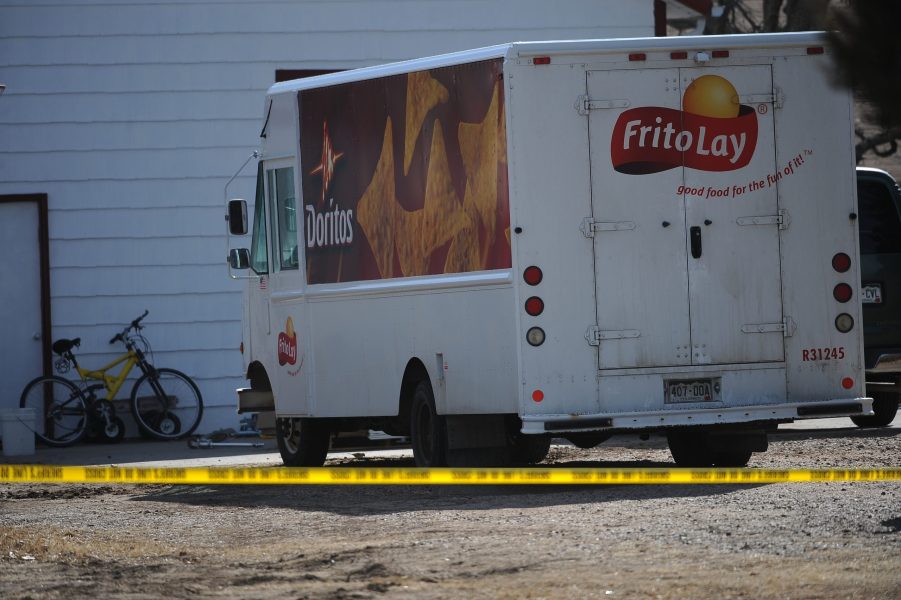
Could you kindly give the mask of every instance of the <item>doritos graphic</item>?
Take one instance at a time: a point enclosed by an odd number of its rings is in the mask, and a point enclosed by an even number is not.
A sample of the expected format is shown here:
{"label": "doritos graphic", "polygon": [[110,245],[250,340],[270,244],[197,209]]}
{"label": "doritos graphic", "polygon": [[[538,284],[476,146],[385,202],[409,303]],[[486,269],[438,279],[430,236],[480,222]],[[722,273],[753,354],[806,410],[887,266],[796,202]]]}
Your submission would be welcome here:
{"label": "doritos graphic", "polygon": [[297,362],[297,336],[294,328],[293,319],[289,316],[286,321],[285,331],[278,334],[278,360],[280,366],[293,365]]}
{"label": "doritos graphic", "polygon": [[727,79],[715,75],[704,75],[693,81],[684,91],[681,110],[659,107],[639,107],[624,111],[616,121],[611,138],[611,159],[615,170],[627,174],[640,175],[654,173],[682,166],[704,171],[728,171],[742,168],[749,163],[755,151],[757,139],[757,115],[753,108],[740,104],[738,92]]}
{"label": "doritos graphic", "polygon": [[298,95],[301,123],[301,166],[308,283],[315,284],[467,272],[511,267],[504,97],[499,59],[300,91]]}

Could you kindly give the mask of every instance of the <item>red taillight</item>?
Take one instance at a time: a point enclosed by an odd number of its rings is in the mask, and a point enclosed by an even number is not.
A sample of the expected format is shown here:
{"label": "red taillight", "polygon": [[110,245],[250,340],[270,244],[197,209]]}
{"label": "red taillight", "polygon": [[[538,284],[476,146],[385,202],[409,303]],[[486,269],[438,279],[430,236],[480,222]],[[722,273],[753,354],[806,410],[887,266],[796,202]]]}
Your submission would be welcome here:
{"label": "red taillight", "polygon": [[532,61],[533,65],[547,65],[551,63],[551,59],[548,55],[543,57],[534,57]]}
{"label": "red taillight", "polygon": [[525,305],[525,309],[528,314],[532,316],[538,316],[543,312],[544,308],[544,303],[542,299],[536,296],[532,296],[526,300]]}
{"label": "red taillight", "polygon": [[646,59],[646,54],[644,53],[631,53],[628,57],[630,61],[645,61]]}
{"label": "red taillight", "polygon": [[715,58],[728,58],[730,54],[731,53],[727,50],[714,50],[712,53],[712,57]]}
{"label": "red taillight", "polygon": [[841,283],[836,285],[833,291],[833,295],[835,299],[839,302],[843,303],[847,302],[851,299],[853,295],[853,291],[850,285],[845,283]]}
{"label": "red taillight", "polygon": [[834,270],[840,273],[846,272],[850,269],[851,265],[851,259],[847,254],[843,253],[837,253],[832,259],[832,266]]}
{"label": "red taillight", "polygon": [[844,389],[849,390],[854,387],[854,381],[853,379],[849,377],[845,377],[844,379],[843,377],[841,384]]}
{"label": "red taillight", "polygon": [[244,345],[243,340],[240,344],[239,349],[241,354],[243,355],[244,353]]}
{"label": "red taillight", "polygon": [[677,52],[671,52],[670,54],[670,58],[675,60],[682,59],[687,59],[688,55],[687,51],[679,51]]}
{"label": "red taillight", "polygon": [[824,48],[822,47],[807,47],[806,51],[808,55],[817,55],[824,54]]}
{"label": "red taillight", "polygon": [[525,269],[523,275],[524,281],[529,285],[534,286],[538,285],[543,280],[543,274],[540,268],[536,266],[530,266]]}
{"label": "red taillight", "polygon": [[534,390],[532,394],[532,398],[534,402],[539,403],[544,400],[544,395],[543,391],[539,390]]}

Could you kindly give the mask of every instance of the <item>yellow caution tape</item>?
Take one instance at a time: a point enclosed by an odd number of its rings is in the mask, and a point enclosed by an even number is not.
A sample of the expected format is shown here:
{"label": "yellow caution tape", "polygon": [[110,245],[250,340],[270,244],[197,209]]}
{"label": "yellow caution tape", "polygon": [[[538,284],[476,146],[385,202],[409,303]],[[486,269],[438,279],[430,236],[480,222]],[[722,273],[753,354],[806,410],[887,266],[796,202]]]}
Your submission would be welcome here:
{"label": "yellow caution tape", "polygon": [[537,484],[549,485],[590,484],[746,484],[796,482],[863,481],[901,481],[901,468],[843,469],[749,469],[619,468],[615,469],[567,468],[364,468],[349,467],[329,468],[248,467],[244,468],[208,467],[175,468],[95,466],[6,465],[0,465],[0,483],[112,483],[135,484],[279,484],[350,485],[373,484],[385,485],[438,484],[462,485]]}

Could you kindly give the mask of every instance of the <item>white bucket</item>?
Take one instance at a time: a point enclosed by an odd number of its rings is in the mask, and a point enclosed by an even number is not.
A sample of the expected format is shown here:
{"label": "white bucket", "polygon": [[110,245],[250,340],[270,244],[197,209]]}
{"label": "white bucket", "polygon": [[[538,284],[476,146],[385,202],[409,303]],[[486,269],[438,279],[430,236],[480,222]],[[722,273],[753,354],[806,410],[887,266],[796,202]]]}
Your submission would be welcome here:
{"label": "white bucket", "polygon": [[25,456],[35,454],[35,413],[33,408],[23,408],[19,409],[0,410],[0,431],[2,431],[3,456]]}

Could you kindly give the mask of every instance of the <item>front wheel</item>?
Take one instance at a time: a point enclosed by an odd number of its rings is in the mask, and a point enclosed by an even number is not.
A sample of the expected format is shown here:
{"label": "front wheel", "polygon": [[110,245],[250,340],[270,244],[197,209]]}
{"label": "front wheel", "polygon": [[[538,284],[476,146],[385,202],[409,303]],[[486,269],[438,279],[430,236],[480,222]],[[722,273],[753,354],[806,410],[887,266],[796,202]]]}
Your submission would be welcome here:
{"label": "front wheel", "polygon": [[444,417],[438,415],[430,382],[424,380],[419,383],[414,393],[411,408],[411,439],[415,464],[419,467],[444,467],[448,465],[447,444],[447,431]]}
{"label": "front wheel", "polygon": [[883,392],[878,393],[873,393],[873,407],[874,415],[870,416],[855,416],[850,418],[856,426],[863,427],[884,427],[889,425],[894,419],[897,413],[899,403],[898,396],[894,394]]}
{"label": "front wheel", "polygon": [[284,464],[289,467],[321,467],[325,462],[330,445],[331,431],[315,419],[293,418],[278,418],[276,426],[276,432],[277,444]]}
{"label": "front wheel", "polygon": [[132,413],[141,433],[153,438],[167,440],[179,439],[192,434],[199,424],[203,413],[203,405],[200,391],[194,382],[186,375],[174,369],[161,368],[151,370],[139,378],[132,389],[131,398]]}
{"label": "front wheel", "polygon": [[20,399],[20,407],[33,409],[36,416],[33,427],[37,441],[49,446],[62,447],[74,444],[85,436],[89,420],[86,400],[81,390],[68,380],[55,376],[43,376],[35,379],[26,385]]}

